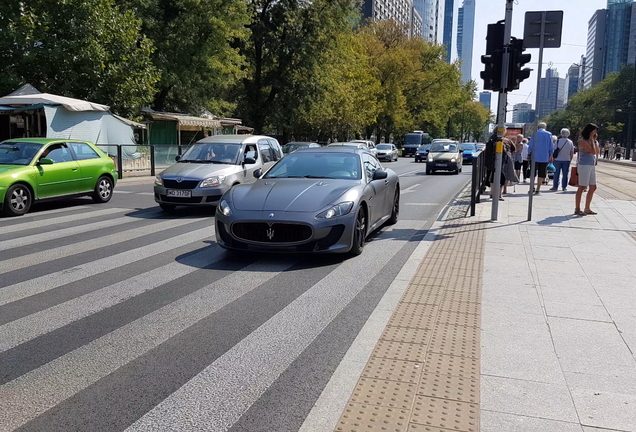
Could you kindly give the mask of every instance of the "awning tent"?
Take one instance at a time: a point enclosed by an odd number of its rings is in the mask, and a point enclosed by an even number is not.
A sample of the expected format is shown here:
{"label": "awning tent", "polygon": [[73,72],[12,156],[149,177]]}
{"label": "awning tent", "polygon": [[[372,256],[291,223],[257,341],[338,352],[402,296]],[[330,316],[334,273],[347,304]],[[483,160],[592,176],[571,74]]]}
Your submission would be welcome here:
{"label": "awning tent", "polygon": [[[108,106],[92,102],[46,93],[40,93],[33,87],[27,84],[9,95],[0,98],[0,115],[6,115],[15,116],[21,114],[25,117],[23,136],[38,136],[42,137],[87,140],[95,143],[111,154],[117,153],[114,145],[125,145],[123,152],[125,157],[134,157],[137,143],[134,134],[134,129],[144,129],[145,125],[122,118],[111,113]],[[42,115],[46,121],[41,121]]]}

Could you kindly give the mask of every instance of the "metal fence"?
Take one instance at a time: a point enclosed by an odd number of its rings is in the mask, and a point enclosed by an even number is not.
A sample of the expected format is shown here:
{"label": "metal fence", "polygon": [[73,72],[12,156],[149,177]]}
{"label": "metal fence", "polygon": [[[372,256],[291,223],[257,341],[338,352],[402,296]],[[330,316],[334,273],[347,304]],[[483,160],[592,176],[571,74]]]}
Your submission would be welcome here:
{"label": "metal fence", "polygon": [[475,216],[476,203],[479,203],[481,195],[485,190],[487,183],[487,170],[485,160],[485,151],[481,151],[473,155],[472,165],[471,201],[470,210],[471,216]]}
{"label": "metal fence", "polygon": [[[175,163],[175,157],[181,155],[191,147],[190,145],[108,145],[109,154],[115,162],[118,173],[120,179],[127,175],[132,175],[142,173],[154,176],[157,169],[163,169]],[[115,154],[112,153],[115,149]]]}

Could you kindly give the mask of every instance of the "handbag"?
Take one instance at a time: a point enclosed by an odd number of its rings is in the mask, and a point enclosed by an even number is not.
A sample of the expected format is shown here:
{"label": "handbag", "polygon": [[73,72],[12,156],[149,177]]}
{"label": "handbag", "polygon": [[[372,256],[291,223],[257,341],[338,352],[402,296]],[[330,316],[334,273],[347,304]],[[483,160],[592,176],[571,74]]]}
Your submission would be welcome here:
{"label": "handbag", "polygon": [[577,167],[580,160],[580,151],[578,151],[577,154],[576,165],[572,166],[570,171],[570,175],[568,183],[569,186],[578,187],[578,169]]}
{"label": "handbag", "polygon": [[576,166],[572,166],[571,168],[570,175],[568,183],[568,185],[575,187],[578,186],[578,171]]}
{"label": "handbag", "polygon": [[551,163],[549,163],[546,168],[546,171],[550,173],[554,173],[556,170],[555,166]]}

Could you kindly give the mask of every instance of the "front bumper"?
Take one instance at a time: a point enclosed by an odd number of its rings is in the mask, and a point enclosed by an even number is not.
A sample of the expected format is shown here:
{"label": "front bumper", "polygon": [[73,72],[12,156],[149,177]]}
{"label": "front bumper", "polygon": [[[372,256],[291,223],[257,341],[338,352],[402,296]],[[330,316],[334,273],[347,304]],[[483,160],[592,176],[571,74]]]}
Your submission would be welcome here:
{"label": "front bumper", "polygon": [[394,155],[390,153],[388,154],[382,154],[378,153],[377,155],[377,159],[380,160],[385,160],[389,161],[393,160],[394,156]]}
{"label": "front bumper", "polygon": [[423,154],[417,153],[415,156],[415,162],[424,162],[427,160],[428,156],[428,154]]}
{"label": "front bumper", "polygon": [[[216,242],[222,247],[227,249],[258,252],[297,253],[346,253],[351,250],[353,238],[353,228],[355,224],[355,209],[347,215],[330,220],[316,220],[313,213],[283,213],[270,218],[272,212],[266,211],[237,211],[233,209],[233,214],[228,217],[217,210],[215,220]],[[299,230],[305,233],[301,239],[298,234]]]}
{"label": "front bumper", "polygon": [[440,170],[444,170],[453,171],[458,170],[460,166],[459,162],[443,161],[435,161],[431,162],[427,161],[427,170],[435,171]]}
{"label": "front bumper", "polygon": [[[217,187],[186,189],[177,189],[167,188],[163,186],[155,185],[154,188],[154,197],[156,202],[162,204],[194,206],[214,206],[218,204],[223,194],[229,190],[231,186],[223,185]],[[168,196],[168,190],[179,191],[189,192],[190,196]]]}

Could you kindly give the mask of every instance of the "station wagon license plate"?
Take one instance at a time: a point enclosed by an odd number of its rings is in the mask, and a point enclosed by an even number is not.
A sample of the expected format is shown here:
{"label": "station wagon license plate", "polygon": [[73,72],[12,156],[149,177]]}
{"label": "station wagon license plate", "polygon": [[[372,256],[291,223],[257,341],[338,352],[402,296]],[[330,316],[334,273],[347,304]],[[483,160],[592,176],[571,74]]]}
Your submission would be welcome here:
{"label": "station wagon license plate", "polygon": [[169,189],[166,191],[166,195],[170,197],[172,197],[191,198],[191,193],[193,193],[189,190],[173,190]]}
{"label": "station wagon license plate", "polygon": [[436,166],[440,167],[444,167],[447,166],[447,163],[436,163]]}

